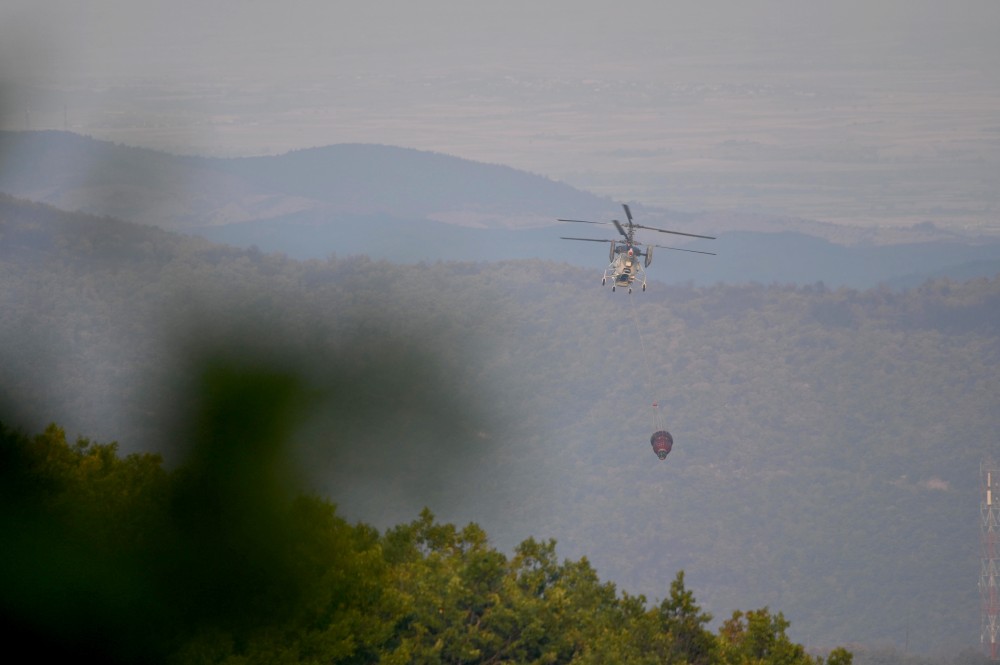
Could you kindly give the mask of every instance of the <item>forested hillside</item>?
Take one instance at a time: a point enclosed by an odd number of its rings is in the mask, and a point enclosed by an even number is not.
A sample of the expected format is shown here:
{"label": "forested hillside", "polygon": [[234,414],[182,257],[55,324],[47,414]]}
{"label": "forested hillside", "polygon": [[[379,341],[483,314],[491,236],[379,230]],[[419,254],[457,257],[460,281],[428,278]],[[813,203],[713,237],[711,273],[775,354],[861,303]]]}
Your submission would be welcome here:
{"label": "forested hillside", "polygon": [[[295,397],[295,377],[276,366],[215,365],[202,375],[190,419],[205,428],[194,435],[190,456],[170,473],[155,454],[118,455],[116,446],[80,439],[71,444],[55,424],[32,438],[0,424],[0,528],[5,542],[0,578],[0,620],[7,648],[46,661],[177,663],[687,663],[701,665],[824,665],[788,638],[786,617],[766,608],[732,613],[715,636],[705,627],[712,617],[701,610],[679,571],[666,598],[655,606],[600,579],[587,559],[558,561],[553,541],[524,540],[509,557],[492,546],[481,526],[442,524],[425,508],[415,520],[380,533],[364,523],[348,524],[328,501],[302,493],[278,472],[287,450],[274,429],[281,430],[282,412]],[[837,647],[825,658],[826,665],[851,665],[851,652]],[[248,428],[232,421],[235,413],[254,424]]]}
{"label": "forested hillside", "polygon": [[[397,265],[357,257],[300,262],[256,251],[232,249],[108,219],[74,215],[4,197],[0,204],[0,397],[10,421],[39,432],[50,421],[97,440],[119,440],[124,452],[162,452],[170,461],[184,459],[176,429],[190,398],[191,369],[207,357],[280,358],[306,376],[312,396],[290,429],[310,487],[339,505],[338,513],[383,530],[412,522],[425,505],[447,523],[480,523],[503,553],[529,537],[556,539],[559,557],[586,558],[600,578],[657,603],[666,598],[678,569],[705,609],[721,620],[739,608],[771,607],[791,620],[790,638],[819,649],[853,642],[952,652],[979,642],[977,467],[982,454],[997,450],[1000,343],[1000,279],[937,281],[904,292],[765,285],[667,286],[653,282],[648,292],[629,295],[599,289],[592,273],[547,261]],[[653,400],[659,402],[676,445],[665,463],[649,449]]]}

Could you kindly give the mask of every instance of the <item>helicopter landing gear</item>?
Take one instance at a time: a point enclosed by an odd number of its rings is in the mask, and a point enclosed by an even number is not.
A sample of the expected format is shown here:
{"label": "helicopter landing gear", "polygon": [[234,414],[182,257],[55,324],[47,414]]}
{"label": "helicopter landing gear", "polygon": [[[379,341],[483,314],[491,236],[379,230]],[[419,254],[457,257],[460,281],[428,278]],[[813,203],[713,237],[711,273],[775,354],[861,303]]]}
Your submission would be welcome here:
{"label": "helicopter landing gear", "polygon": [[602,286],[606,285],[606,277],[604,278],[602,278]]}
{"label": "helicopter landing gear", "polygon": [[632,290],[631,286],[630,288],[629,286],[628,293],[631,294]]}
{"label": "helicopter landing gear", "polygon": [[646,290],[646,286],[644,283],[642,286],[642,291],[644,292]]}
{"label": "helicopter landing gear", "polygon": [[612,288],[612,292],[615,292],[615,287],[613,284]]}

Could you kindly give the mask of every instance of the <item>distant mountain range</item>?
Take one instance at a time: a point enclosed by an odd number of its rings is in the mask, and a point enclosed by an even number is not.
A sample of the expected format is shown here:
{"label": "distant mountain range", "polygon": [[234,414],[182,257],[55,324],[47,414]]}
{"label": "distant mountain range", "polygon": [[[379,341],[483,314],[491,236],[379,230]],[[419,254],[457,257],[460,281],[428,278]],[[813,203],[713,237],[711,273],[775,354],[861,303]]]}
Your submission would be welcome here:
{"label": "distant mountain range", "polygon": [[[119,218],[196,235],[237,246],[281,252],[298,259],[361,254],[402,263],[445,260],[482,261],[529,258],[545,258],[602,271],[608,254],[599,244],[560,241],[562,235],[613,239],[613,227],[576,227],[555,222],[560,217],[607,220],[621,216],[620,204],[556,181],[503,166],[479,163],[441,154],[383,145],[344,144],[291,152],[283,155],[227,159],[175,155],[100,141],[67,132],[36,132],[0,132],[0,191],[69,210]],[[718,235],[719,240],[690,243],[654,233],[656,243],[717,252],[718,258],[660,250],[649,278],[669,283],[753,282],[807,284],[821,281],[830,287],[913,286],[933,277],[964,279],[1000,273],[1000,239],[960,237],[926,225],[915,227],[896,244],[839,244],[828,239],[837,232],[816,222],[727,213],[686,213],[632,206],[639,223],[682,231]]]}
{"label": "distant mountain range", "polygon": [[614,202],[551,180],[503,166],[479,163],[430,152],[380,145],[345,144],[296,151],[277,156],[225,159],[180,156],[100,141],[67,132],[43,131],[39,132],[0,132],[0,189],[14,195],[92,214],[114,216],[175,230],[186,230],[252,221],[281,223],[288,215],[307,214],[317,223],[335,223],[343,219],[383,216],[402,221],[433,220],[461,226],[495,228],[550,224],[559,216],[607,213],[618,209]]}
{"label": "distant mountain range", "polygon": [[[983,454],[996,454],[1000,417],[1000,279],[930,284],[903,292],[741,284],[659,285],[632,297],[600,288],[596,273],[543,260],[408,265],[351,258],[303,262],[123,221],[80,214],[0,194],[0,421],[38,432],[53,420],[72,433],[121,443],[121,451],[175,453],[188,435],[180,420],[198,360],[222,354],[257,366],[271,357],[289,362],[332,400],[302,423],[303,462],[316,491],[336,502],[346,515],[383,529],[410,521],[424,505],[449,522],[476,521],[507,552],[527,536],[557,539],[561,557],[586,557],[603,577],[656,603],[679,569],[717,625],[737,609],[769,607],[791,619],[793,638],[817,648],[852,642],[888,645],[922,653],[977,644],[978,466]],[[674,436],[674,449],[663,463],[650,451],[649,435],[661,422]],[[718,241],[753,246],[734,232]]]}

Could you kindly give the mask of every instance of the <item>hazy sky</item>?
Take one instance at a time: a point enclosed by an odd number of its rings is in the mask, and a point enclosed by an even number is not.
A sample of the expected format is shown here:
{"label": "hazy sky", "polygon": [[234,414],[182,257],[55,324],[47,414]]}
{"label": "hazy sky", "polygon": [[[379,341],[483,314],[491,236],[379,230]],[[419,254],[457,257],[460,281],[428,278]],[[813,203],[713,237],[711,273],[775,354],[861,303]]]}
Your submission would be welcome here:
{"label": "hazy sky", "polygon": [[0,80],[7,83],[0,127],[64,128],[110,140],[179,152],[224,155],[265,154],[343,142],[383,143],[436,151],[539,173],[613,198],[691,209],[750,209],[842,223],[901,225],[925,222],[963,228],[995,225],[1000,203],[994,183],[1000,179],[1000,3],[993,0],[843,0],[836,2],[770,0],[713,2],[542,0],[490,2],[376,0],[371,2],[220,0],[6,0],[0,9]]}
{"label": "hazy sky", "polygon": [[7,0],[0,12],[3,19],[4,60],[12,59],[11,47],[30,52],[33,61],[55,77],[105,74],[132,75],[191,75],[202,69],[210,75],[265,76],[320,75],[324,68],[409,66],[497,66],[507,61],[574,64],[579,72],[616,57],[641,69],[645,61],[651,67],[661,55],[689,53],[794,58],[840,58],[850,61],[887,57],[948,58],[993,67],[1000,59],[996,30],[1000,25],[1000,5],[992,0],[965,0],[945,3],[934,0],[843,0],[835,3],[776,0],[740,2],[528,0],[497,2],[466,2],[450,0],[348,2],[301,0],[280,3],[256,0],[203,2],[196,0]]}

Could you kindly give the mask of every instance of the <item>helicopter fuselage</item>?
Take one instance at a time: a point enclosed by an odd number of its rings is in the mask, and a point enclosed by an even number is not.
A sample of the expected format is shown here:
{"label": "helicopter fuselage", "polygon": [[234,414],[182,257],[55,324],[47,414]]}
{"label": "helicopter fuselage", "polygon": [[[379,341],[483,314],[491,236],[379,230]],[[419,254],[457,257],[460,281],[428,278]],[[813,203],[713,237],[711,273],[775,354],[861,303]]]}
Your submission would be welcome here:
{"label": "helicopter fuselage", "polygon": [[[645,270],[652,262],[654,247],[680,251],[708,254],[714,253],[697,250],[692,250],[647,243],[644,248],[635,242],[636,229],[645,229],[662,233],[714,240],[714,237],[656,228],[634,223],[628,204],[622,204],[627,220],[625,225],[615,219],[610,222],[620,234],[620,238],[608,241],[590,237],[560,237],[564,240],[591,242],[610,242],[609,253],[609,264],[605,270],[602,280],[602,285],[611,279],[613,292],[618,286],[627,287],[630,294],[635,281],[641,277],[642,291],[646,290]],[[598,222],[587,220],[561,218],[557,221],[590,224],[608,224],[608,222]]]}
{"label": "helicopter fuselage", "polygon": [[613,291],[618,287],[623,287],[630,290],[638,278],[644,291],[646,287],[645,273],[642,263],[638,258],[642,255],[641,251],[637,251],[631,246],[624,243],[615,246],[615,256],[605,270],[603,282],[611,280]]}

